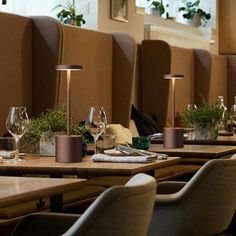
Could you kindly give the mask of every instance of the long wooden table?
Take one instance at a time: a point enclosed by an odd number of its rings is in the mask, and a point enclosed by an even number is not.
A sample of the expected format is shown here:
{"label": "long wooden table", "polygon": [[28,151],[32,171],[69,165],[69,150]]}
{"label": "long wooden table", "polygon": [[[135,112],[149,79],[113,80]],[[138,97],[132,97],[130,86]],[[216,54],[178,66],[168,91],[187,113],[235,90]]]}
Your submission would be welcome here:
{"label": "long wooden table", "polygon": [[88,157],[83,158],[83,162],[73,163],[62,163],[56,162],[54,157],[44,157],[33,155],[26,155],[25,162],[13,163],[0,163],[0,175],[11,175],[34,174],[44,174],[49,175],[52,177],[62,177],[62,175],[75,175],[87,178],[93,176],[131,176],[141,172],[150,174],[154,175],[155,168],[156,169],[171,165],[178,163],[180,161],[180,157],[170,157],[166,160],[158,160],[154,162],[148,163],[112,163],[98,162],[94,162]]}
{"label": "long wooden table", "polygon": [[78,189],[85,185],[87,179],[68,179],[46,178],[24,177],[0,176],[0,208],[2,207],[11,206],[17,204],[44,197],[51,197],[50,203],[50,207],[52,211],[60,211],[62,206],[62,194],[73,190]]}
{"label": "long wooden table", "polygon": [[[211,140],[187,140],[189,139],[184,140],[184,143],[186,144],[190,144],[207,145],[227,145],[231,146],[236,145],[236,137],[234,136],[218,136],[217,139]],[[153,144],[163,144],[163,140],[161,139],[152,139],[151,142]]]}
{"label": "long wooden table", "polygon": [[236,153],[236,146],[232,146],[212,145],[201,145],[189,144],[185,144],[183,148],[168,149],[163,147],[163,144],[151,144],[149,150],[155,152],[165,153],[171,156],[180,156],[184,158],[197,158],[212,159],[226,157],[235,153]]}

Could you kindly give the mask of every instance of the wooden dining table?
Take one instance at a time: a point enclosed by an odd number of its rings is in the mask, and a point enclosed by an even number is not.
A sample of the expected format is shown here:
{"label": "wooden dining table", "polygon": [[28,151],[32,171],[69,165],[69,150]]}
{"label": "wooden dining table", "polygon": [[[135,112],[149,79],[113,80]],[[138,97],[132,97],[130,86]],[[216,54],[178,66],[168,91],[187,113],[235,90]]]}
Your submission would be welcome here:
{"label": "wooden dining table", "polygon": [[156,169],[164,167],[175,164],[179,162],[181,158],[179,157],[170,157],[166,160],[157,160],[153,162],[147,163],[123,163],[101,162],[95,162],[88,156],[83,158],[82,162],[72,163],[64,163],[56,162],[54,157],[45,157],[37,155],[27,155],[24,157],[25,161],[24,162],[14,163],[0,163],[0,175],[17,175],[30,174],[49,175],[52,177],[61,177],[64,175],[75,175],[87,178],[95,176],[130,176],[134,175],[138,173],[147,173],[153,175]]}
{"label": "wooden dining table", "polygon": [[60,211],[62,208],[62,198],[64,193],[67,192],[78,189],[84,186],[86,182],[86,179],[75,179],[49,178],[27,177],[0,176],[0,208],[14,205],[18,204],[32,200],[39,199],[43,197],[50,197],[50,207],[51,211]]}
{"label": "wooden dining table", "polygon": [[236,146],[215,145],[192,144],[185,144],[183,148],[176,148],[172,149],[164,148],[163,144],[151,144],[149,150],[150,151],[164,153],[170,156],[180,156],[183,158],[194,158],[211,159],[222,158],[226,158],[236,153]]}
{"label": "wooden dining table", "polygon": [[[186,139],[184,140],[184,144],[190,144],[207,145],[222,145],[226,146],[227,145],[231,146],[236,145],[236,136],[230,135],[221,135],[223,136],[219,136],[215,139],[211,140],[192,140]],[[152,139],[151,142],[153,144],[163,144],[163,139]]]}

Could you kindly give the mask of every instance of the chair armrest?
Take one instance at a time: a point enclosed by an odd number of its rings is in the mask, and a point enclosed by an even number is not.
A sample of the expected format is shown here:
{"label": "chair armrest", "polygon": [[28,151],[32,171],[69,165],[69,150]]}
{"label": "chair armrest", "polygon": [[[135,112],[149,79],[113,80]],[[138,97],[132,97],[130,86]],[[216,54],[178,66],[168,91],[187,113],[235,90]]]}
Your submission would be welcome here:
{"label": "chair armrest", "polygon": [[175,193],[182,189],[186,184],[188,182],[174,181],[163,181],[165,182],[161,182],[157,184],[157,194],[170,194]]}
{"label": "chair armrest", "polygon": [[60,235],[66,232],[75,222],[79,217],[79,215],[72,214],[52,213],[39,213],[35,214],[32,214],[25,217],[19,222],[14,230],[12,235],[14,236],[18,236],[22,235],[26,236],[35,235],[33,236],[40,235]]}

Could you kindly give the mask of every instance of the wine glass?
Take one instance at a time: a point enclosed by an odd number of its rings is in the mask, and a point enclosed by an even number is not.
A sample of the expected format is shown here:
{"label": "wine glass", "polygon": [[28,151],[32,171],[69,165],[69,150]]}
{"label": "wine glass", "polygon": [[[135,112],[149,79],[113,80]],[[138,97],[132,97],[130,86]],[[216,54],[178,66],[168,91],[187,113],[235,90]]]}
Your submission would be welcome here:
{"label": "wine glass", "polygon": [[88,119],[86,123],[86,127],[90,132],[92,135],[94,139],[95,146],[96,148],[96,142],[98,138],[105,130],[107,124],[107,120],[105,111],[103,107],[90,107],[89,110]]}
{"label": "wine glass", "polygon": [[230,119],[231,119],[233,123],[232,124],[232,129],[234,137],[236,134],[236,105],[233,105],[230,110]]}
{"label": "wine glass", "polygon": [[19,141],[20,139],[25,133],[29,124],[29,121],[27,113],[25,107],[11,107],[9,111],[8,116],[6,120],[6,125],[7,129],[9,132],[13,137],[15,141],[16,147],[16,151],[14,159],[11,159],[11,162],[18,163],[16,162],[23,161],[23,160],[19,158]]}

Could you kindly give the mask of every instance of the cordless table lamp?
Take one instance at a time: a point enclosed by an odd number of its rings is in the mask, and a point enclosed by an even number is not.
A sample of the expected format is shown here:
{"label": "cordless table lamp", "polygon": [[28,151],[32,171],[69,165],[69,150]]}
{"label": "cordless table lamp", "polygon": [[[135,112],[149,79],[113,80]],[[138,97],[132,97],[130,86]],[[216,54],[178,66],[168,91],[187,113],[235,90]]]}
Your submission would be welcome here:
{"label": "cordless table lamp", "polygon": [[70,100],[71,80],[71,72],[74,71],[81,71],[83,66],[79,65],[57,65],[56,68],[57,71],[66,71],[67,73],[67,134],[65,135],[57,135],[55,139],[56,141],[56,161],[59,162],[80,162],[82,159],[82,140],[81,136],[77,135],[71,135],[70,132],[71,127],[70,126],[71,104]]}
{"label": "cordless table lamp", "polygon": [[168,127],[164,128],[163,137],[164,135],[164,148],[179,148],[183,147],[184,143],[183,132],[183,130],[184,129],[175,127],[175,80],[182,79],[185,77],[183,75],[173,74],[174,75],[169,74],[168,75],[164,75],[164,79],[170,79],[172,83],[171,84],[171,96],[172,116],[172,127]]}

